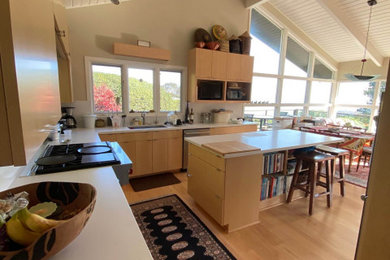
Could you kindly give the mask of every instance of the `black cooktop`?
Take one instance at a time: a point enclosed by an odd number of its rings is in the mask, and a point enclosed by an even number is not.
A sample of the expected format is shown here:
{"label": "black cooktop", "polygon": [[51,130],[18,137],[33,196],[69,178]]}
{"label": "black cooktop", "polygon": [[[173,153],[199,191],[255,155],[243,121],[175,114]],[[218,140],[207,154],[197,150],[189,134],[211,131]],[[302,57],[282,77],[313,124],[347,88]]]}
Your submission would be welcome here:
{"label": "black cooktop", "polygon": [[51,145],[47,147],[41,157],[37,159],[33,171],[36,175],[67,171],[86,168],[97,167],[120,164],[120,162],[112,148],[110,142],[97,142],[95,143],[74,144],[58,145]]}

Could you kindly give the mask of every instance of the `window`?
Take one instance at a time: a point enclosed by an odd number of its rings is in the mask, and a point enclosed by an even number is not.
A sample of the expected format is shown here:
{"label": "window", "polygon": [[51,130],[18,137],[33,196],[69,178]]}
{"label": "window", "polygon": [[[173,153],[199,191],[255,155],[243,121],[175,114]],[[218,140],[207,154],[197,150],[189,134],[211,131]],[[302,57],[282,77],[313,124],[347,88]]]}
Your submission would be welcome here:
{"label": "window", "polygon": [[285,64],[285,69],[284,74],[286,75],[303,77],[307,77],[307,73],[309,61],[309,53],[297,43],[292,39],[289,36],[287,43],[287,48]]}
{"label": "window", "polygon": [[338,107],[336,111],[336,119],[343,125],[347,123],[349,123],[354,126],[360,127],[366,129],[368,129],[370,121],[371,109],[367,108],[342,107]]}
{"label": "window", "polygon": [[337,104],[350,105],[370,105],[373,103],[374,91],[376,82],[372,81],[373,82],[340,82],[336,102]]}
{"label": "window", "polygon": [[302,80],[284,79],[283,84],[282,97],[281,102],[284,103],[290,103],[295,104],[300,103],[304,103],[305,96],[306,90],[306,84],[307,84],[306,80]]}
{"label": "window", "polygon": [[253,79],[252,83],[251,102],[254,103],[259,104],[259,103],[263,104],[274,103],[276,102],[277,80],[276,78],[260,77],[256,77],[256,75]]}
{"label": "window", "polygon": [[181,82],[182,72],[160,71],[160,111],[176,111],[181,112],[180,106],[181,88]]}
{"label": "window", "polygon": [[326,104],[330,102],[330,99],[332,84],[331,82],[321,81],[312,81],[310,97],[310,103],[313,104]]}
{"label": "window", "polygon": [[381,81],[380,83],[378,96],[376,100],[376,106],[379,106],[381,101],[382,95],[382,94],[386,89],[386,81]]}
{"label": "window", "polygon": [[249,106],[244,108],[244,114],[253,115],[255,116],[253,117],[259,117],[266,116],[273,117],[274,115],[274,113],[275,107],[269,106],[270,107],[260,106]]}
{"label": "window", "polygon": [[158,64],[135,62],[124,60],[118,60],[99,58],[86,57],[85,61],[87,65],[87,84],[91,86],[92,100],[92,105],[94,113],[108,113],[149,112],[156,113],[155,117],[171,111],[183,112],[182,88],[185,87],[184,83],[186,80],[186,71],[185,67]]}
{"label": "window", "polygon": [[303,107],[290,106],[280,107],[280,116],[302,116],[303,114]]}
{"label": "window", "polygon": [[332,79],[333,77],[333,71],[332,71],[325,66],[322,62],[317,59],[315,59],[314,70],[313,77],[315,78],[328,79]]}
{"label": "window", "polygon": [[153,94],[154,86],[153,82],[154,78],[153,74],[153,70],[149,69],[141,69],[129,68],[128,71],[129,93],[129,98],[130,110],[137,112],[154,110],[153,103],[154,103]]}
{"label": "window", "polygon": [[280,53],[281,39],[281,30],[258,12],[252,8],[251,27],[250,31],[252,36],[251,49],[251,55],[255,57],[254,64],[254,72],[273,74],[278,74],[279,66]]}
{"label": "window", "polygon": [[121,75],[121,67],[116,66],[96,65],[92,65],[93,92],[94,106],[94,112],[98,113],[111,112],[122,112],[122,98]]}
{"label": "window", "polygon": [[312,117],[319,117],[324,118],[328,117],[328,107],[324,106],[311,106],[308,111],[308,115]]}

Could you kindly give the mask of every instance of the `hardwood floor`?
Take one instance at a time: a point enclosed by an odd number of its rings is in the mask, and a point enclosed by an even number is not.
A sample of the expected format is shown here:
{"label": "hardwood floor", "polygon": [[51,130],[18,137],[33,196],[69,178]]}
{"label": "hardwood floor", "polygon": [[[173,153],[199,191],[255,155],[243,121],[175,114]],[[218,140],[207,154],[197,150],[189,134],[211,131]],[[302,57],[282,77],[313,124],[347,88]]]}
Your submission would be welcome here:
{"label": "hardwood floor", "polygon": [[353,259],[357,241],[363,204],[359,196],[364,193],[365,189],[346,183],[346,194],[344,198],[339,195],[339,185],[334,185],[333,205],[330,209],[326,207],[326,196],[315,199],[313,215],[308,216],[308,199],[301,199],[259,213],[260,223],[256,225],[228,234],[197,205],[187,193],[187,178],[185,173],[175,173],[176,177],[182,180],[180,184],[163,187],[140,192],[134,192],[130,185],[122,186],[123,190],[129,203],[133,203],[170,194],[177,194],[194,212],[233,254],[239,259],[317,259]]}

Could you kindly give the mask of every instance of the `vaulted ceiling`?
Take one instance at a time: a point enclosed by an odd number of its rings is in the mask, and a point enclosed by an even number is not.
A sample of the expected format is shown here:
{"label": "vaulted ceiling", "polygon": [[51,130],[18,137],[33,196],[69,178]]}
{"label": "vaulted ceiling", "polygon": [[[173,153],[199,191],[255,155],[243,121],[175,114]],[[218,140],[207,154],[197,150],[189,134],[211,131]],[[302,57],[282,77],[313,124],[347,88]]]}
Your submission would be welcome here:
{"label": "vaulted ceiling", "polygon": [[[366,0],[241,0],[246,7],[254,7],[266,9],[272,8],[277,10],[294,24],[309,38],[313,41],[324,51],[337,62],[344,62],[358,60],[362,58],[363,54],[369,14],[369,7]],[[390,57],[390,0],[377,0],[378,4],[373,7],[373,11],[368,44],[367,58],[372,60],[377,66],[381,66],[385,57]],[[111,3],[111,0],[57,0],[62,2],[66,8],[72,8]],[[130,0],[120,0],[121,3]]]}
{"label": "vaulted ceiling", "polygon": [[[344,62],[356,60],[360,60],[363,55],[368,24],[369,12],[369,7],[366,0],[259,0],[243,0],[246,6],[252,6],[265,9],[273,7],[286,17],[316,43],[337,62]],[[373,6],[372,15],[367,52],[367,58],[372,60],[376,65],[381,66],[385,57],[390,57],[390,1],[386,0],[377,0],[377,5]]]}

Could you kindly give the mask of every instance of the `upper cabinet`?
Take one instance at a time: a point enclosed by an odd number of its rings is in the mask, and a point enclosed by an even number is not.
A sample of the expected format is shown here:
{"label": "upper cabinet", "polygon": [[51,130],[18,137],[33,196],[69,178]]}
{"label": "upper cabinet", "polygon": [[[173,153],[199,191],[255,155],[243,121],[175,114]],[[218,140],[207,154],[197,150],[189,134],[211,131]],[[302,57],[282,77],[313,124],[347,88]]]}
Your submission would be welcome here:
{"label": "upper cabinet", "polygon": [[61,103],[70,103],[74,101],[73,94],[72,82],[71,71],[71,59],[69,39],[69,29],[66,17],[65,8],[60,4],[56,0],[53,3],[53,9],[55,25],[56,45],[58,64],[58,69],[60,92]]}
{"label": "upper cabinet", "polygon": [[61,115],[58,82],[56,40],[54,30],[53,6],[51,1],[43,0],[32,1],[28,0],[2,0],[0,4],[0,56],[2,80],[0,95],[4,101],[0,103],[0,114],[2,115],[0,135],[8,141],[0,142],[0,166],[11,165],[24,165],[31,159],[48,135],[46,126],[56,124]]}
{"label": "upper cabinet", "polygon": [[[188,70],[189,68],[188,87],[188,101],[193,102],[249,102],[250,98],[251,85],[253,73],[253,69],[254,57],[246,55],[237,54],[198,48],[193,48],[189,53]],[[203,99],[200,94],[205,95],[207,91],[199,88],[200,84],[204,85],[205,80],[215,81],[214,87],[222,83],[224,89],[218,89],[218,93],[210,93],[210,99]],[[229,82],[235,82],[236,89],[227,87]]]}

